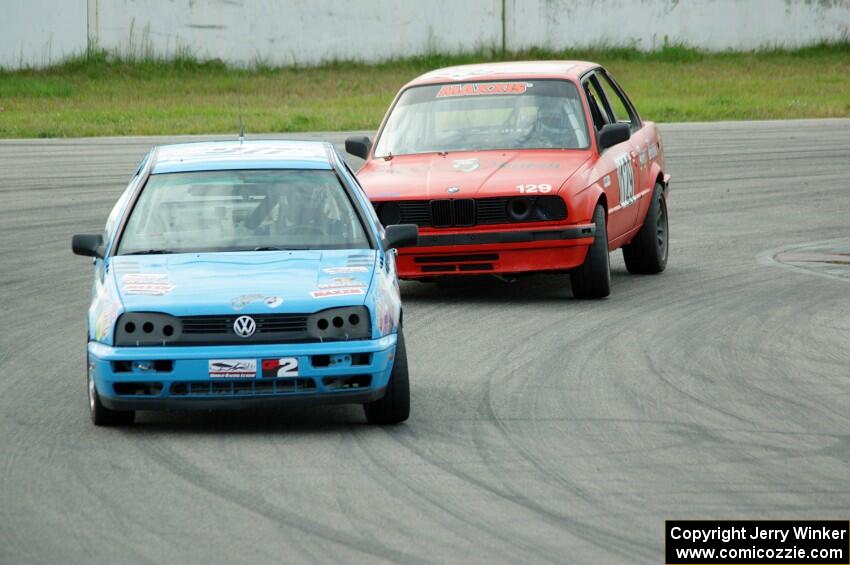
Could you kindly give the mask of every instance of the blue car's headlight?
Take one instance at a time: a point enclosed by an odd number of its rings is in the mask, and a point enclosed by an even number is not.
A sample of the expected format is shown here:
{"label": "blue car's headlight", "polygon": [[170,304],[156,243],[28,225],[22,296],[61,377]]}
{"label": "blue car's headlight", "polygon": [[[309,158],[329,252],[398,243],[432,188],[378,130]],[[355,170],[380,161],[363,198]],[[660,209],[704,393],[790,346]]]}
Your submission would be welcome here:
{"label": "blue car's headlight", "polygon": [[307,331],[313,337],[320,339],[340,340],[353,339],[367,339],[371,337],[371,323],[368,309],[364,306],[353,306],[327,309],[310,315],[307,321]]}
{"label": "blue car's headlight", "polygon": [[[302,319],[300,329],[282,329],[267,319],[276,315],[250,315],[257,321],[256,332],[252,335],[243,337],[235,335],[233,331],[234,315],[189,317],[185,322],[180,318],[163,313],[149,312],[134,312],[121,314],[115,325],[115,346],[124,346],[209,345],[219,343],[278,343],[288,341],[302,341],[306,339],[326,340],[331,341],[365,339],[371,338],[371,321],[368,309],[364,306],[352,306],[326,309],[309,315],[292,314],[287,316]],[[290,319],[289,324],[297,323]]]}
{"label": "blue car's headlight", "polygon": [[182,325],[179,319],[168,314],[158,313],[132,312],[134,313],[125,313],[120,316],[115,326],[115,345],[122,346],[163,345],[180,340],[182,333]]}

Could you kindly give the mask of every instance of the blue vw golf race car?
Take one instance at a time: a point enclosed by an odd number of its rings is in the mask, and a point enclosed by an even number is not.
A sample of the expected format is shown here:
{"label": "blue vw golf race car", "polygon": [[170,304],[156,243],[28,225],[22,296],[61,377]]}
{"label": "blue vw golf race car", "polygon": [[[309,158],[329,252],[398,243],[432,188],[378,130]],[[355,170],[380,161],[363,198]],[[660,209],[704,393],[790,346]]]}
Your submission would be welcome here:
{"label": "blue vw golf race car", "polygon": [[409,385],[394,248],[417,243],[416,225],[382,227],[355,176],[332,145],[319,142],[241,141],[189,143],[157,147],[145,156],[109,216],[103,233],[73,236],[73,253],[94,257],[95,272],[91,306],[88,313],[87,376],[89,407],[94,425],[132,424],[136,410],[244,407],[286,402],[362,403],[369,423],[390,424],[406,420],[409,413]]}

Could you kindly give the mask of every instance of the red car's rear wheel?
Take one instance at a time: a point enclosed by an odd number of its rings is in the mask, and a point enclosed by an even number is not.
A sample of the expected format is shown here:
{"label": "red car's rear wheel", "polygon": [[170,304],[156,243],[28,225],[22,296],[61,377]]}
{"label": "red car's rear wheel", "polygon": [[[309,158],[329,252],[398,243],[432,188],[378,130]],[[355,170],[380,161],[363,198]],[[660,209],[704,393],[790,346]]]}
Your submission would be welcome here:
{"label": "red car's rear wheel", "polygon": [[628,271],[633,274],[656,274],[662,272],[666,267],[669,250],[669,233],[667,209],[662,186],[656,183],[653,191],[652,200],[642,227],[633,240],[627,245],[623,247],[623,255]]}

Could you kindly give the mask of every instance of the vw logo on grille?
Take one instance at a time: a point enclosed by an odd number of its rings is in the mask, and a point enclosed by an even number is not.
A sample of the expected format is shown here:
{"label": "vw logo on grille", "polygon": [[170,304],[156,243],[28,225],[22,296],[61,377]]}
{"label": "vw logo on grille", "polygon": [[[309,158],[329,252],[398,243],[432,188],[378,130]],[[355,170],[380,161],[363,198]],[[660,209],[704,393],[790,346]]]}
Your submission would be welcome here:
{"label": "vw logo on grille", "polygon": [[453,194],[459,192],[459,187],[454,186],[452,187],[447,188],[447,192],[451,194]]}
{"label": "vw logo on grille", "polygon": [[256,329],[256,324],[253,318],[249,316],[239,316],[234,322],[233,327],[235,334],[246,339],[254,334]]}

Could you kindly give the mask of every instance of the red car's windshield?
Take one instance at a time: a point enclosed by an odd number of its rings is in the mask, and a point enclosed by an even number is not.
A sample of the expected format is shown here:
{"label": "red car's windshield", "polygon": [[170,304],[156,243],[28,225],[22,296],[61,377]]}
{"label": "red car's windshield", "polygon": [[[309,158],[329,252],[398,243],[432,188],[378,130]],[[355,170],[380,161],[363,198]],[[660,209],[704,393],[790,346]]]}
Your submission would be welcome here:
{"label": "red car's windshield", "polygon": [[374,156],[379,157],[430,152],[507,149],[583,149],[589,147],[589,141],[585,115],[577,89],[571,82],[559,80],[535,80],[530,81],[478,82],[428,85],[409,88],[401,95],[377,141]]}

